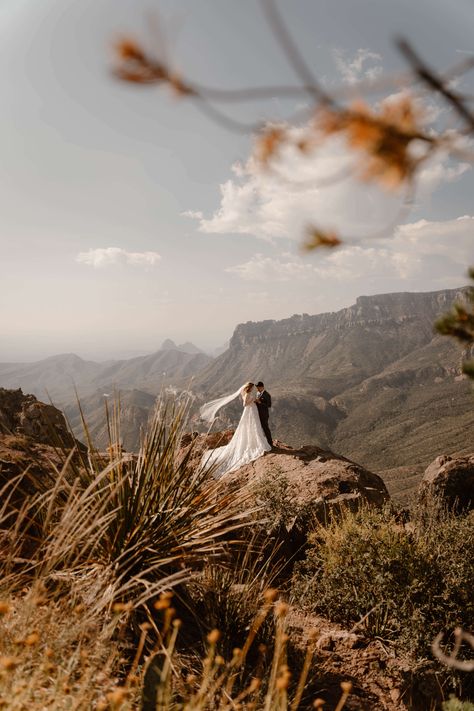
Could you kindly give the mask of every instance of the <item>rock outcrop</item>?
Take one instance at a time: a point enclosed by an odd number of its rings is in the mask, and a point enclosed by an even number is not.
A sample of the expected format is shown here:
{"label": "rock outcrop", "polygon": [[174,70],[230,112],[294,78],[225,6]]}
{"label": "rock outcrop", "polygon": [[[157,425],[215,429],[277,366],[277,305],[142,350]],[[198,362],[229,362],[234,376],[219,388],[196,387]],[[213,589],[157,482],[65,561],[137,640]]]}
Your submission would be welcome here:
{"label": "rock outcrop", "polygon": [[86,447],[70,434],[63,414],[53,406],[40,402],[32,395],[26,395],[20,390],[6,390],[0,387],[0,488],[17,477],[22,477],[10,502],[15,505],[21,504],[24,497],[40,489],[49,487],[56,477],[70,449],[86,452]]}
{"label": "rock outcrop", "polygon": [[[348,459],[316,446],[305,446],[296,449],[276,440],[274,450],[240,469],[225,476],[224,480],[230,488],[245,486],[256,487],[258,491],[266,483],[270,490],[272,486],[284,482],[287,495],[295,506],[295,510],[304,510],[323,520],[331,510],[346,506],[354,509],[363,504],[381,507],[390,498],[383,480],[377,475]],[[183,442],[184,447],[194,441],[194,456],[198,459],[204,450],[224,445],[231,439],[232,430],[205,435],[193,434],[186,437]]]}
{"label": "rock outcrop", "polygon": [[56,447],[59,443],[72,447],[78,444],[69,431],[64,416],[61,411],[51,405],[38,401],[34,395],[29,394],[25,395],[21,389],[11,390],[0,388],[0,434],[22,436],[34,440],[36,444],[44,444]]}
{"label": "rock outcrop", "polygon": [[474,454],[465,456],[452,457],[445,455],[439,456],[426,468],[419,490],[421,500],[431,494],[440,497],[450,509],[458,511],[474,510]]}

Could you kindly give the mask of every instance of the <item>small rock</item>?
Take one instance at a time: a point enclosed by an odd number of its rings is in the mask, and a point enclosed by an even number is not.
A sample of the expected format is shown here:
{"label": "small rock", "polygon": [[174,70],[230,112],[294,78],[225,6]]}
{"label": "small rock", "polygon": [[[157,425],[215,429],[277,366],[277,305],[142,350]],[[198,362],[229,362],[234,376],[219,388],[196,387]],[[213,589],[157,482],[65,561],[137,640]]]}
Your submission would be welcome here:
{"label": "small rock", "polygon": [[391,688],[389,692],[390,697],[393,702],[396,703],[399,701],[401,694],[401,693],[398,689],[394,688]]}

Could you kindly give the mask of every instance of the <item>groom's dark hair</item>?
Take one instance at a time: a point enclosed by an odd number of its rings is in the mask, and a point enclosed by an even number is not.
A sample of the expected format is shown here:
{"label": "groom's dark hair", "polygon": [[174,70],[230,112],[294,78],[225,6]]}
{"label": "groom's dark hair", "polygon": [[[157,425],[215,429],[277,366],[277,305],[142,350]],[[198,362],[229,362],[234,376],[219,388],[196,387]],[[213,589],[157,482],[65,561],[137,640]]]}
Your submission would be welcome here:
{"label": "groom's dark hair", "polygon": [[258,381],[256,385],[258,386],[256,387],[264,387],[264,383],[262,381]]}

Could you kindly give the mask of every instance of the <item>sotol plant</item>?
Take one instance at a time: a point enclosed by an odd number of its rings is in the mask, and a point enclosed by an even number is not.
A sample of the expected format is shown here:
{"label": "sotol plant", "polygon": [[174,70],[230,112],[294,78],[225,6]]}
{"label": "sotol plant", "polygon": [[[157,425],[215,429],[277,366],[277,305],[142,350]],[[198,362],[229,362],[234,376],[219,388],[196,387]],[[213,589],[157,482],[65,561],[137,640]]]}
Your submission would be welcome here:
{"label": "sotol plant", "polygon": [[[55,581],[86,574],[98,576],[107,581],[108,596],[97,598],[97,604],[109,604],[113,600],[129,601],[138,606],[160,592],[188,579],[205,558],[217,557],[222,549],[221,543],[231,532],[244,526],[248,517],[245,492],[226,494],[219,482],[195,462],[196,458],[193,443],[185,449],[181,446],[186,420],[187,404],[176,406],[161,401],[144,436],[138,455],[124,453],[120,445],[119,421],[115,416],[110,423],[110,446],[106,455],[95,452],[86,427],[89,450],[78,465],[73,453],[66,456],[62,470],[57,472],[54,484],[46,491],[38,481],[38,493],[30,497],[16,523],[16,538],[29,537],[28,556],[15,564],[11,555],[3,560],[3,573],[35,575],[37,579]],[[27,526],[33,517],[35,521],[34,537]]]}

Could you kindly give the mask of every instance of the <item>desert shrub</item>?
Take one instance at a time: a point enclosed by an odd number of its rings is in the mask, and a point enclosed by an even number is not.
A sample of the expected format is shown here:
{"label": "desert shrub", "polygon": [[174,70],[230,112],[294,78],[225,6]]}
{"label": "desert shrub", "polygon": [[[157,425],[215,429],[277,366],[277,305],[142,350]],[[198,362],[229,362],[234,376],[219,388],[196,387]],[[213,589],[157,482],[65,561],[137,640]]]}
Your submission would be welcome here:
{"label": "desert shrub", "polygon": [[254,488],[257,500],[261,503],[262,509],[265,513],[266,524],[267,530],[274,531],[282,527],[289,529],[293,526],[295,520],[300,513],[300,506],[294,501],[291,492],[287,478],[278,471],[274,471],[259,479]]}
{"label": "desert shrub", "polygon": [[368,635],[381,637],[420,657],[431,656],[430,644],[440,630],[451,631],[457,626],[469,628],[474,621],[474,561],[471,553],[474,548],[474,513],[459,518],[433,503],[429,516],[418,511],[409,525],[401,525],[391,510],[363,509],[355,513],[347,511],[340,520],[331,522],[327,527],[318,527],[312,536],[306,560],[299,565],[294,580],[294,592],[298,600],[305,608],[317,611],[349,627],[356,625]]}
{"label": "desert shrub", "polygon": [[287,531],[304,528],[305,533],[316,521],[314,506],[311,501],[301,502],[295,500],[293,491],[285,474],[277,469],[258,479],[253,488],[254,495],[259,504],[264,515],[264,524],[267,531],[273,533],[283,529]]}

